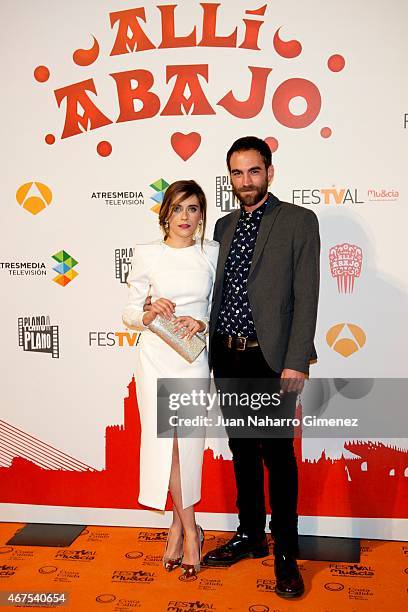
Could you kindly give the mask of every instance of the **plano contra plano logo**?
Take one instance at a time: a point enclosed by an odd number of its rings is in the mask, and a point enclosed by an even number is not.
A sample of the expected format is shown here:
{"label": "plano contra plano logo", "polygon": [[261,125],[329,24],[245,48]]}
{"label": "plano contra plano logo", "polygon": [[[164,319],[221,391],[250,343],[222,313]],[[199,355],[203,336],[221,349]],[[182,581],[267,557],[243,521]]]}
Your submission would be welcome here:
{"label": "plano contra plano logo", "polygon": [[222,212],[230,212],[239,208],[239,204],[233,192],[231,183],[230,179],[228,175],[224,175],[220,176],[216,176],[216,206],[220,208]]}
{"label": "plano contra plano logo", "polygon": [[130,271],[131,267],[131,263],[133,256],[134,252],[134,248],[116,248],[115,251],[115,278],[119,280],[124,285],[127,281],[128,275]]}
{"label": "plano contra plano logo", "polygon": [[33,315],[33,316],[18,317],[18,337],[19,345],[25,351],[51,354],[53,358],[59,358],[59,326],[50,324],[50,317],[47,315]]}

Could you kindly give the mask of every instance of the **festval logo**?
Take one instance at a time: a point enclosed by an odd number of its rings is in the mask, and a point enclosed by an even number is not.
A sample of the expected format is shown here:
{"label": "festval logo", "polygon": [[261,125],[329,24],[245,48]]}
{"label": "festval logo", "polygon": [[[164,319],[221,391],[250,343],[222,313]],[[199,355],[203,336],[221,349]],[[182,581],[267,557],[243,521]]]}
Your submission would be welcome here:
{"label": "festval logo", "polygon": [[156,191],[151,197],[152,200],[157,203],[150,209],[154,212],[158,214],[162,203],[164,198],[164,195],[169,185],[169,183],[165,179],[161,178],[151,184],[150,187]]}
{"label": "festval logo", "polygon": [[16,193],[16,200],[23,208],[32,214],[35,215],[42,211],[52,203],[52,192],[48,186],[40,182],[27,182],[19,187]]}
{"label": "festval logo", "polygon": [[[204,116],[216,118],[228,115],[240,119],[248,119],[263,115],[268,125],[273,118],[281,126],[292,129],[303,129],[316,122],[316,132],[323,140],[332,137],[332,127],[317,122],[322,105],[322,95],[318,86],[311,80],[298,74],[304,64],[303,59],[313,58],[314,50],[292,37],[290,24],[284,24],[288,34],[282,38],[282,23],[271,23],[274,35],[266,34],[262,26],[275,17],[266,3],[259,8],[231,12],[229,29],[222,22],[228,3],[190,2],[187,6],[172,4],[138,6],[100,14],[105,9],[101,7],[95,17],[95,28],[101,31],[100,25],[105,19],[106,31],[101,33],[100,40],[91,34],[92,45],[85,48],[74,41],[77,31],[72,29],[72,47],[67,50],[77,71],[75,82],[51,90],[56,112],[62,113],[60,136],[48,132],[43,138],[48,145],[94,130],[105,132],[109,129],[113,139],[112,125],[161,117]],[[185,162],[200,150],[202,135],[196,131],[176,131],[172,132],[162,131],[170,149]],[[317,63],[333,74],[340,74],[347,65],[344,56],[338,53],[330,54],[321,46],[322,54]],[[224,65],[234,61],[233,52],[242,57],[242,49],[251,52],[250,65],[242,67],[237,76]],[[61,82],[61,75],[52,75],[47,65],[37,65],[33,71],[35,82],[45,84],[55,76],[55,84]],[[141,58],[160,53],[162,72],[154,74],[147,60],[145,67]],[[114,147],[110,141],[101,139],[96,146],[96,153],[102,157],[111,156]],[[92,75],[91,67],[97,60],[106,62],[106,83],[100,81],[103,76]],[[217,57],[211,64],[202,63],[202,47],[218,50]],[[175,64],[173,49],[187,49],[188,64]],[[115,87],[115,103],[110,109],[102,92],[111,90],[109,83]],[[191,21],[187,35],[179,35],[182,17]],[[127,70],[118,71],[117,56],[127,56]],[[257,62],[256,52],[270,53],[272,66],[265,66],[264,54]],[[278,141],[272,134],[265,139],[274,152],[278,147]],[[292,76],[276,83],[270,75],[281,74],[283,70]],[[156,82],[166,82],[167,91],[159,97]],[[326,82],[325,76],[319,66],[317,75],[318,82]],[[240,94],[244,85],[247,94]]]}
{"label": "festval logo", "polygon": [[362,266],[363,255],[360,247],[348,243],[344,243],[330,247],[329,254],[329,264],[332,277],[337,279],[337,285],[339,293],[352,293],[354,289],[354,282],[356,278],[360,277]]}
{"label": "festval logo", "polygon": [[70,255],[66,251],[62,250],[52,255],[53,259],[57,261],[58,265],[54,266],[52,269],[58,273],[52,280],[62,286],[65,286],[73,280],[78,274],[73,268],[79,263]]}
{"label": "festval logo", "polygon": [[302,205],[318,205],[322,204],[327,205],[350,205],[365,204],[364,200],[361,200],[357,188],[349,186],[339,187],[331,186],[333,187],[317,188],[305,188],[299,189],[297,188],[292,190],[292,203]]}
{"label": "festval logo", "polygon": [[326,339],[329,346],[338,353],[344,357],[348,357],[363,347],[366,341],[366,333],[358,326],[351,323],[341,323],[333,326],[329,329],[326,335]]}

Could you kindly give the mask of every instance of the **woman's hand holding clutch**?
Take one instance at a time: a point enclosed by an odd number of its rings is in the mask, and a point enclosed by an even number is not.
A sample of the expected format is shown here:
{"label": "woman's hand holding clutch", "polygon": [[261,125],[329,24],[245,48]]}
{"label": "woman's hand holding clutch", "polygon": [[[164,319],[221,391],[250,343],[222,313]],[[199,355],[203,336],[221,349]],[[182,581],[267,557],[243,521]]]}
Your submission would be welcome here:
{"label": "woman's hand holding clutch", "polygon": [[145,301],[145,312],[143,316],[143,325],[148,326],[158,315],[169,320],[173,319],[176,304],[170,300],[166,298],[160,298],[148,305]]}
{"label": "woman's hand holding clutch", "polygon": [[186,337],[189,341],[197,332],[203,332],[207,326],[202,321],[194,319],[193,317],[187,316],[179,316],[174,321],[174,331],[176,332],[179,330],[186,330],[179,336],[182,338]]}
{"label": "woman's hand holding clutch", "polygon": [[144,304],[145,315],[143,315],[143,324],[146,326],[153,322],[156,316],[161,316],[169,320],[173,319],[174,327],[174,332],[181,330],[184,332],[178,337],[183,338],[185,337],[190,340],[197,332],[203,332],[206,327],[205,323],[190,316],[181,316],[174,319],[174,313],[176,304],[167,298],[160,298],[152,303],[149,295]]}

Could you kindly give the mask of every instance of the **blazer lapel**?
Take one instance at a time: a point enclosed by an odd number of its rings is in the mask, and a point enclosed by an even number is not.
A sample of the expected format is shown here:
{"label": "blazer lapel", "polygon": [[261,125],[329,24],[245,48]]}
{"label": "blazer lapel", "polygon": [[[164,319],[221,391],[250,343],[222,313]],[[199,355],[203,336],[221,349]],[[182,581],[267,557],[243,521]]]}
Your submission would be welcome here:
{"label": "blazer lapel", "polygon": [[255,268],[259,258],[263,250],[270,232],[280,210],[280,201],[271,193],[271,198],[263,215],[257,237],[255,247],[249,272],[248,279],[250,278],[251,274]]}

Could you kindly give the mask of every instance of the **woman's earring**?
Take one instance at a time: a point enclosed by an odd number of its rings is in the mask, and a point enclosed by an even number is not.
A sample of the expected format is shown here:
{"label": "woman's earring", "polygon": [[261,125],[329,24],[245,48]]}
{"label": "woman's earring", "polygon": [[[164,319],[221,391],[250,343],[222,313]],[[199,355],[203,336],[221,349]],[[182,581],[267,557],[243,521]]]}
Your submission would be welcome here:
{"label": "woman's earring", "polygon": [[167,231],[169,228],[169,223],[170,222],[166,221],[164,223],[164,227]]}
{"label": "woman's earring", "polygon": [[194,239],[196,239],[201,236],[202,230],[202,225],[203,223],[201,218],[200,221],[199,220],[197,230],[194,235]]}

